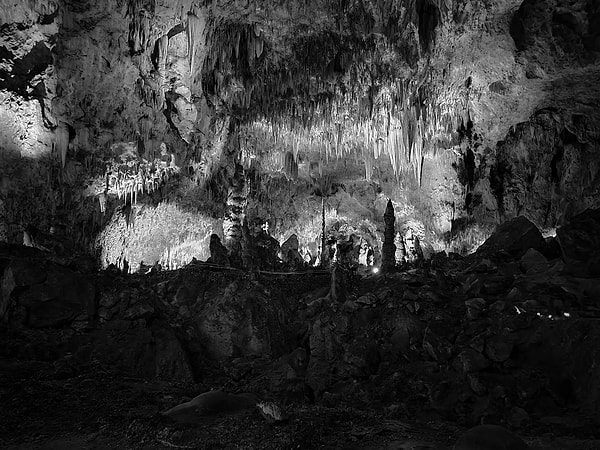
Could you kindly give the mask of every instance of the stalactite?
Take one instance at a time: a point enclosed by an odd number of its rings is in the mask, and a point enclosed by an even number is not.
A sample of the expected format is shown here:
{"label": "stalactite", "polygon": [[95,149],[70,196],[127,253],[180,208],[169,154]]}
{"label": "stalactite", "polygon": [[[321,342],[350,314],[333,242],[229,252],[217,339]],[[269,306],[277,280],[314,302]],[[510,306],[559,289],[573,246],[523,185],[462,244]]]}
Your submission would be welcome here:
{"label": "stalactite", "polygon": [[106,210],[106,196],[104,193],[100,193],[98,196],[99,204],[101,213],[104,214]]}
{"label": "stalactite", "polygon": [[188,55],[189,61],[190,73],[193,73],[195,68],[196,44],[197,43],[202,41],[202,36],[205,30],[205,20],[193,14],[189,14],[188,17],[187,38],[188,42]]}
{"label": "stalactite", "polygon": [[59,155],[60,155],[62,168],[65,168],[69,141],[69,130],[66,124],[61,122],[59,126],[55,129],[55,148]]}
{"label": "stalactite", "polygon": [[364,159],[365,163],[365,177],[368,182],[372,182],[373,167],[373,163],[369,157],[368,157]]}
{"label": "stalactite", "polygon": [[158,39],[158,71],[161,76],[164,77],[166,72],[166,66],[168,54],[168,50],[169,40],[168,35],[164,35]]}

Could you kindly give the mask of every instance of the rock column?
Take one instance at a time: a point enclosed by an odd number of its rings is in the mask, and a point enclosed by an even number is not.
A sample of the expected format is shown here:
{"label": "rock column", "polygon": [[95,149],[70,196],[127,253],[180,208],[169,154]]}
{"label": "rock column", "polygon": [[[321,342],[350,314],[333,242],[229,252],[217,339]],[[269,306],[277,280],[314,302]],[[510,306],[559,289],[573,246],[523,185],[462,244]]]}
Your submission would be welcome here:
{"label": "rock column", "polygon": [[382,250],[382,272],[390,272],[395,266],[395,257],[396,247],[394,243],[395,233],[395,226],[394,228],[395,218],[394,209],[391,200],[388,200],[387,206],[384,215],[385,230],[384,231],[384,240]]}
{"label": "rock column", "polygon": [[232,253],[239,254],[241,249],[242,229],[242,222],[244,214],[244,209],[246,200],[244,186],[245,188],[245,182],[242,165],[237,164],[228,192],[226,210],[223,225],[225,247]]}
{"label": "rock column", "polygon": [[406,260],[406,250],[403,237],[401,233],[399,232],[397,233],[396,234],[395,241],[394,241],[396,248],[395,256],[396,262],[399,265],[403,265]]}

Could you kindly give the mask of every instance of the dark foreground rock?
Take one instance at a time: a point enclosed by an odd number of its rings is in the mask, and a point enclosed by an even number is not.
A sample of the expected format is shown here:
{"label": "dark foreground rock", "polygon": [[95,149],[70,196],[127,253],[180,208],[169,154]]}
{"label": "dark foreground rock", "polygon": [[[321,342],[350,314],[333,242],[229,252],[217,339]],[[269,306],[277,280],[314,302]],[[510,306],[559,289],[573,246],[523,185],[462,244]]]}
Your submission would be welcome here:
{"label": "dark foreground rock", "polygon": [[[127,276],[107,271],[92,279],[50,261],[24,265],[14,254],[4,257],[2,278],[7,281],[3,331],[7,343],[0,354],[7,395],[26,402],[24,393],[11,390],[25,371],[42,380],[73,380],[95,371],[148,380],[166,380],[187,386],[185,394],[149,403],[144,411],[164,411],[212,389],[252,393],[265,405],[282,405],[286,420],[257,411],[234,411],[238,421],[251,428],[267,419],[282,429],[277,445],[313,448],[337,442],[358,442],[360,449],[407,445],[408,434],[422,437],[412,444],[427,448],[451,448],[462,429],[482,423],[502,425],[519,434],[534,449],[549,432],[580,438],[579,447],[562,443],[541,448],[591,448],[583,441],[596,439],[600,409],[600,374],[597,369],[600,309],[596,277],[576,271],[571,259],[549,255],[531,246],[540,240],[523,240],[509,252],[500,246],[492,253],[481,252],[466,258],[439,258],[434,265],[424,264],[417,268],[354,280],[344,303],[329,299],[330,276],[316,272],[291,275],[254,273],[252,278],[240,270],[196,263],[179,271]],[[208,429],[196,433],[189,440],[168,425],[166,435],[157,436],[160,426],[144,415],[144,421],[130,424],[136,438],[150,435],[174,445],[190,445]],[[53,287],[56,279],[88,284],[95,289],[93,315],[86,308],[89,290],[64,291],[79,301],[62,301],[58,293],[47,300],[39,286]],[[416,418],[456,427],[450,430],[407,432],[401,421]],[[43,325],[34,313],[41,303],[51,308],[52,326]],[[517,221],[520,235],[535,235],[527,222]],[[209,418],[231,428],[233,417]],[[317,426],[346,432],[342,439],[337,432],[315,431]],[[365,423],[360,427],[348,425],[347,420]],[[488,242],[502,242],[502,236],[492,236]],[[253,440],[249,448],[262,448]]]}
{"label": "dark foreground rock", "polygon": [[600,278],[600,236],[598,232],[600,228],[600,209],[589,209],[584,212],[572,218],[570,222],[557,230],[557,236],[565,263],[569,264],[573,272],[585,277]]}
{"label": "dark foreground rock", "polygon": [[93,320],[96,310],[96,293],[94,285],[85,277],[63,266],[51,262],[41,257],[35,258],[24,258],[14,257],[7,260],[1,280],[0,319],[7,319],[9,315],[19,318],[25,325],[36,328],[58,327],[75,320],[82,321],[88,321]]}
{"label": "dark foreground rock", "polygon": [[481,425],[471,429],[462,435],[454,446],[452,450],[527,450],[531,448],[519,437],[503,427],[491,425]]}
{"label": "dark foreground rock", "polygon": [[498,226],[495,231],[477,250],[477,255],[482,256],[489,256],[501,251],[506,252],[516,257],[520,257],[530,248],[538,250],[544,249],[545,245],[544,239],[541,233],[533,223],[523,216],[519,216]]}

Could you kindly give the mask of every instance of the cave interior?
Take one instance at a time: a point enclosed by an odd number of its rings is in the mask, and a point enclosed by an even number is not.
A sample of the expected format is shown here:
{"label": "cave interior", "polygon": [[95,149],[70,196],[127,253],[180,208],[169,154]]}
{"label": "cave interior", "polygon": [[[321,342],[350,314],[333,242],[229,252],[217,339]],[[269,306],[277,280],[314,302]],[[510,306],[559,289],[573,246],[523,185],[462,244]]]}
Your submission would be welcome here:
{"label": "cave interior", "polygon": [[600,449],[600,203],[600,2],[593,0],[0,0],[0,447],[20,449],[194,448],[260,449]]}

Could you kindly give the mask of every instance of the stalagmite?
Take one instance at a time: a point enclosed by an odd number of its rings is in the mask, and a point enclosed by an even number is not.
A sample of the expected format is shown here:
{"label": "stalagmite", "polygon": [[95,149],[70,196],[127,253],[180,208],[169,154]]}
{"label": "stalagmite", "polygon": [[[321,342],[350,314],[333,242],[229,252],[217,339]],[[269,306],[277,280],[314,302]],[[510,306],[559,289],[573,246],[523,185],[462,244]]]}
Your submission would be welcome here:
{"label": "stalagmite", "polygon": [[384,231],[384,240],[382,248],[382,272],[390,272],[395,266],[395,257],[396,247],[394,243],[395,234],[395,230],[394,226],[395,220],[394,208],[391,200],[388,200],[387,206],[384,215],[385,230]]}
{"label": "stalagmite", "polygon": [[98,195],[100,209],[101,213],[103,213],[104,214],[106,210],[106,195],[103,193],[102,193]]}
{"label": "stalagmite", "polygon": [[326,230],[325,211],[325,200],[323,197],[322,202],[322,216],[321,239],[321,257],[320,259],[321,263],[321,267],[327,267],[329,264],[329,254],[327,246]]}
{"label": "stalagmite", "polygon": [[401,265],[405,263],[407,254],[403,237],[401,233],[397,232],[395,237],[394,242],[396,248],[395,257],[397,264]]}
{"label": "stalagmite", "polygon": [[223,222],[224,240],[224,244],[230,252],[239,254],[241,247],[242,231],[241,227],[244,214],[244,208],[246,200],[245,195],[245,181],[242,166],[236,165],[235,173],[231,181],[227,198],[227,208]]}

